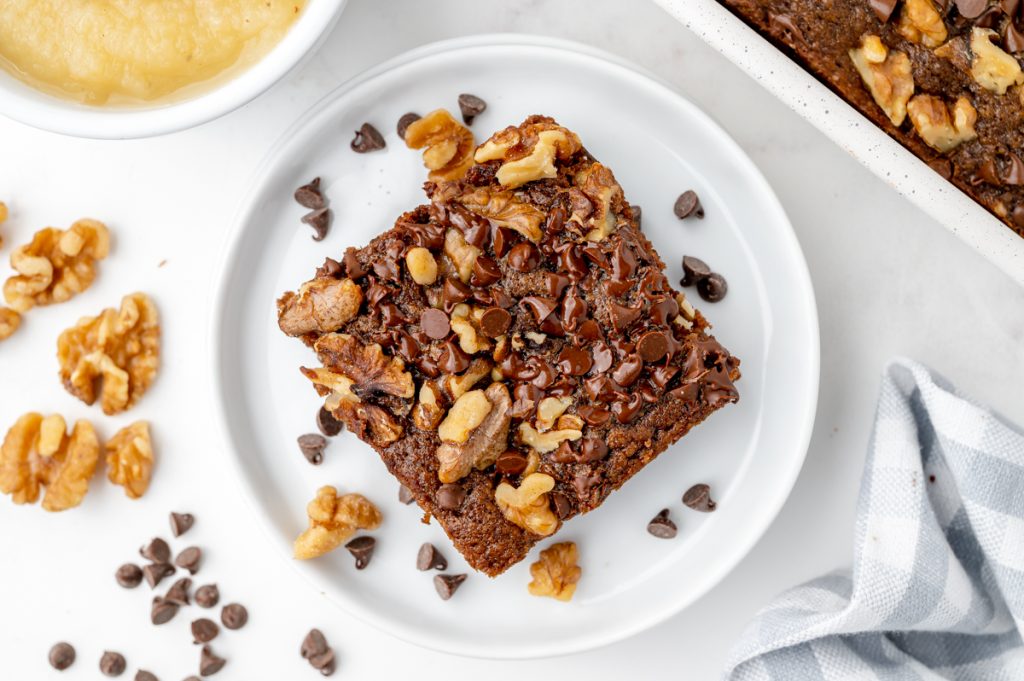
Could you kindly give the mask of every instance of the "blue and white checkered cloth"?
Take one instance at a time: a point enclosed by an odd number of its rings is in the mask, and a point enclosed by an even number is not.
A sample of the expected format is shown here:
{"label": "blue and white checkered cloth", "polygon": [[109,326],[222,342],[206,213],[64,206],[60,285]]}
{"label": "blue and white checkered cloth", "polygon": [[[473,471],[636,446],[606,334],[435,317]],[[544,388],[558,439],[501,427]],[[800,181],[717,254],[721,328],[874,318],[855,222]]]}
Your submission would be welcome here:
{"label": "blue and white checkered cloth", "polygon": [[725,676],[728,681],[930,681],[934,680],[1023,681],[1024,669],[1024,434],[997,416],[958,394],[949,383],[915,362],[900,359],[890,364],[885,372],[858,505],[853,570],[830,574],[787,592],[756,616],[732,651]]}

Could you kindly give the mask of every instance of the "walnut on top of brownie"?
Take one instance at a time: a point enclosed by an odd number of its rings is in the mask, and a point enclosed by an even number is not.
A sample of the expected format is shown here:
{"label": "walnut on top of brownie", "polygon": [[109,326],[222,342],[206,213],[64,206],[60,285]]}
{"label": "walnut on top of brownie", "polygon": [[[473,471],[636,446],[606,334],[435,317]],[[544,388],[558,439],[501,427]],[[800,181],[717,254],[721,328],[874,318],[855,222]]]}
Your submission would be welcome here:
{"label": "walnut on top of brownie", "polygon": [[422,149],[432,177],[424,186],[430,202],[402,215],[392,228],[361,249],[348,249],[340,262],[330,261],[295,293],[286,293],[278,303],[280,327],[314,348],[322,367],[301,369],[326,399],[326,407],[379,453],[391,472],[411,491],[428,516],[435,516],[472,567],[495,576],[523,558],[535,542],[556,532],[566,518],[595,508],[614,490],[713,411],[737,399],[738,362],[707,331],[707,321],[666,280],[663,263],[633,221],[630,207],[611,171],[585,151],[577,136],[548,117],[533,116],[492,136],[467,158],[464,128],[442,110],[409,125],[406,142]]}

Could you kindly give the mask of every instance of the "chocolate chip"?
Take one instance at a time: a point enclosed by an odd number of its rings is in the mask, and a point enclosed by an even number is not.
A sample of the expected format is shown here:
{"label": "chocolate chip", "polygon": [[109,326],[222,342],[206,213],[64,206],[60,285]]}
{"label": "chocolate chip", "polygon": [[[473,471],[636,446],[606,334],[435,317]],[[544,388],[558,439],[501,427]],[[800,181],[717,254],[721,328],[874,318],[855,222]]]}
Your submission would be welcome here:
{"label": "chocolate chip", "polygon": [[559,519],[565,519],[572,513],[572,505],[566,494],[556,491],[551,494],[551,501],[555,512]]}
{"label": "chocolate chip", "polygon": [[355,132],[354,137],[350,144],[351,149],[358,153],[365,153],[386,148],[385,140],[377,129],[369,123],[364,123],[359,130]]}
{"label": "chocolate chip", "polygon": [[192,582],[190,578],[181,578],[174,583],[167,592],[164,597],[166,601],[180,605],[190,605],[189,592]]}
{"label": "chocolate chip", "polygon": [[152,673],[148,671],[144,670],[138,670],[134,678],[134,681],[159,681],[158,677],[157,677]]}
{"label": "chocolate chip", "polygon": [[191,629],[193,638],[195,643],[207,643],[215,638],[219,633],[219,628],[217,624],[208,618],[201,618],[191,622]]}
{"label": "chocolate chip", "polygon": [[358,260],[357,251],[353,246],[346,249],[342,260],[348,277],[354,280],[362,278],[366,273],[366,271]]}
{"label": "chocolate chip", "polygon": [[405,485],[400,485],[398,497],[400,502],[403,504],[408,505],[415,501],[415,497],[411,491]]}
{"label": "chocolate chip", "polygon": [[211,608],[216,606],[219,601],[219,588],[214,584],[199,586],[194,595],[195,602],[198,606],[204,608]]}
{"label": "chocolate chip", "polygon": [[559,353],[557,362],[559,368],[564,374],[572,376],[581,376],[587,373],[593,365],[593,360],[591,354],[581,349],[566,345]]}
{"label": "chocolate chip", "polygon": [[305,659],[309,659],[323,654],[329,649],[326,639],[320,630],[313,628],[303,639],[300,649],[300,655]]}
{"label": "chocolate chip", "polygon": [[297,442],[301,452],[308,462],[314,465],[318,465],[322,463],[323,459],[323,451],[327,445],[327,440],[323,435],[308,433],[298,437]]}
{"label": "chocolate chip", "polygon": [[198,547],[192,546],[181,551],[175,559],[175,564],[179,567],[186,569],[190,574],[194,575],[198,570],[202,556],[202,552]]}
{"label": "chocolate chip", "polygon": [[480,326],[484,335],[491,338],[496,338],[507,332],[511,324],[512,318],[509,312],[499,307],[492,307],[485,310],[480,319]]}
{"label": "chocolate chip", "polygon": [[631,307],[618,304],[614,301],[609,301],[609,307],[613,327],[617,332],[622,332],[638,319],[642,311],[642,307]]}
{"label": "chocolate chip", "polygon": [[396,130],[399,137],[404,140],[405,138],[406,132],[409,126],[421,118],[419,114],[413,112],[409,112],[400,117],[397,123]]}
{"label": "chocolate chip", "polygon": [[221,621],[225,627],[232,630],[236,630],[241,628],[248,622],[248,614],[245,606],[235,603],[224,606],[221,612]]}
{"label": "chocolate chip", "polygon": [[99,665],[100,670],[105,676],[114,677],[121,675],[126,670],[126,662],[124,657],[120,653],[109,651],[105,651],[102,656]]}
{"label": "chocolate chip", "polygon": [[155,588],[164,578],[176,572],[174,566],[168,563],[151,563],[142,568],[143,575],[146,581],[151,588]]}
{"label": "chocolate chip", "polygon": [[446,601],[450,599],[461,585],[467,578],[467,574],[447,575],[442,574],[434,576],[434,585],[437,592],[441,599]]}
{"label": "chocolate chip", "polygon": [[677,534],[677,527],[673,521],[669,518],[669,509],[664,509],[647,524],[647,531],[652,535],[658,538],[667,539],[674,538]]}
{"label": "chocolate chip", "polygon": [[158,538],[154,538],[146,545],[140,548],[140,555],[154,563],[167,563],[170,559],[170,549],[168,544],[162,539]]}
{"label": "chocolate chip", "polygon": [[153,598],[151,609],[151,622],[155,625],[161,625],[171,620],[177,613],[180,606],[178,603],[172,602],[158,596]]}
{"label": "chocolate chip", "polygon": [[984,12],[988,5],[988,0],[955,0],[955,4],[961,16],[968,19],[973,19],[978,17]]}
{"label": "chocolate chip", "polygon": [[445,338],[450,333],[450,322],[448,316],[441,310],[433,308],[427,308],[422,311],[420,318],[420,327],[428,337],[437,340]]}
{"label": "chocolate chip", "polygon": [[334,417],[332,413],[324,406],[321,406],[317,413],[316,422],[318,428],[322,434],[328,437],[333,437],[339,434],[343,428],[343,422]]}
{"label": "chocolate chip", "polygon": [[142,569],[136,565],[131,563],[126,563],[119,567],[115,574],[116,581],[121,586],[125,588],[135,588],[141,583],[143,576]]}
{"label": "chocolate chip", "polygon": [[472,94],[464,93],[459,95],[458,99],[458,103],[462,117],[466,125],[471,125],[476,116],[481,114],[486,110],[487,106],[486,102],[482,99]]}
{"label": "chocolate chip", "polygon": [[683,504],[696,511],[705,512],[711,512],[715,510],[717,505],[710,497],[710,488],[708,484],[700,483],[692,486],[685,492],[682,498]]}
{"label": "chocolate chip", "polygon": [[626,356],[616,369],[611,373],[612,379],[617,383],[623,387],[629,387],[637,380],[643,368],[643,363],[640,357],[634,353]]}
{"label": "chocolate chip", "polygon": [[587,437],[583,439],[581,447],[580,462],[585,463],[590,463],[604,459],[607,455],[608,451],[608,447],[606,443],[603,439],[595,437]]}
{"label": "chocolate chip", "polygon": [[496,470],[500,473],[508,475],[518,475],[524,471],[528,464],[528,457],[520,451],[513,449],[509,449],[499,455],[495,463]]}
{"label": "chocolate chip", "polygon": [[680,283],[683,286],[689,286],[697,283],[711,274],[711,268],[702,260],[692,256],[684,256],[682,262],[684,276]]}
{"label": "chocolate chip", "polygon": [[355,559],[355,568],[362,571],[369,563],[372,557],[375,547],[376,541],[373,537],[367,536],[361,536],[353,539],[345,544],[345,548],[350,552]]}
{"label": "chocolate chip", "polygon": [[466,492],[461,486],[451,483],[441,485],[438,490],[435,499],[440,508],[447,510],[458,510],[461,506],[466,496]]}
{"label": "chocolate chip", "polygon": [[207,644],[202,648],[199,668],[200,674],[202,677],[213,675],[222,669],[226,663],[226,660],[216,655]]}
{"label": "chocolate chip", "polygon": [[888,22],[889,19],[898,1],[899,0],[868,0],[870,6],[880,21],[884,23]]}
{"label": "chocolate chip", "polygon": [[193,515],[189,513],[180,513],[172,512],[170,515],[170,524],[173,536],[177,538],[184,534],[194,525],[195,519]]}
{"label": "chocolate chip", "polygon": [[674,205],[674,213],[680,219],[684,219],[695,216],[701,220],[704,216],[704,210],[696,193],[691,190],[687,190],[678,197]]}
{"label": "chocolate chip", "polygon": [[501,279],[502,275],[501,271],[496,261],[489,257],[481,255],[477,257],[474,262],[472,271],[471,284],[478,287],[487,287]]}
{"label": "chocolate chip", "polygon": [[631,203],[630,207],[635,227],[638,231],[642,229],[642,210],[640,205],[632,204]]}
{"label": "chocolate chip", "polygon": [[427,571],[432,569],[443,570],[447,569],[448,564],[446,559],[431,543],[424,543],[420,548],[417,555],[416,568],[421,571]]}
{"label": "chocolate chip", "polygon": [[637,351],[641,358],[645,362],[655,362],[660,360],[667,354],[669,346],[668,339],[664,332],[652,330],[642,335],[637,343]]}
{"label": "chocolate chip", "polygon": [[309,209],[316,210],[324,207],[325,204],[323,196],[319,188],[320,182],[320,177],[316,177],[311,182],[296,189],[294,195],[295,200],[304,207]]}
{"label": "chocolate chip", "polygon": [[75,649],[69,644],[65,642],[59,642],[50,649],[48,658],[51,666],[58,671],[62,671],[67,669],[74,663],[76,656]]}
{"label": "chocolate chip", "polygon": [[329,676],[333,674],[335,670],[336,660],[333,650],[329,649],[322,654],[310,658],[310,664],[323,676]]}
{"label": "chocolate chip", "polygon": [[326,207],[309,212],[301,218],[301,222],[308,225],[313,228],[314,234],[312,237],[314,241],[320,241],[324,239],[329,229],[331,217],[331,210]]}
{"label": "chocolate chip", "polygon": [[720,301],[726,296],[728,289],[728,285],[726,279],[720,274],[713,272],[707,277],[701,280],[697,284],[697,290],[702,299],[708,302],[716,302]]}
{"label": "chocolate chip", "polygon": [[558,306],[558,301],[548,297],[530,295],[523,297],[520,301],[520,305],[525,309],[529,309],[533,315],[537,324],[541,324]]}
{"label": "chocolate chip", "polygon": [[527,273],[536,269],[540,263],[540,252],[533,244],[527,241],[523,241],[513,247],[508,254],[508,265],[513,269],[520,272]]}

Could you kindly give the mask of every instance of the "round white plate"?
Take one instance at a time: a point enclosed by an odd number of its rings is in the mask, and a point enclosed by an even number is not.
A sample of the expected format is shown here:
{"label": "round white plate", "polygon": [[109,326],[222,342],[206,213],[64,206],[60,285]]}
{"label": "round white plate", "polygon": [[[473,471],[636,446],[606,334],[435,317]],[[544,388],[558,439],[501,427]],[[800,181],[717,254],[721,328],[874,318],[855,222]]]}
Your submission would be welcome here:
{"label": "round white plate", "polygon": [[[813,423],[819,368],[818,328],[812,289],[798,243],[772,190],[740,148],[702,112],[671,89],[611,57],[578,45],[545,39],[494,35],[430,45],[398,58],[338,88],[296,124],[258,170],[238,216],[224,262],[212,323],[215,387],[232,459],[255,514],[283,555],[290,556],[293,540],[305,527],[305,505],[322,484],[367,494],[384,512],[376,552],[368,568],[358,572],[345,549],[313,561],[294,562],[296,569],[345,610],[403,639],[439,650],[482,657],[519,658],[560,654],[602,645],[634,634],[674,614],[713,587],[751,549],[783,504],[802,464]],[[555,539],[578,543],[583,577],[570,604],[529,596],[526,587],[536,551],[496,580],[473,573],[449,602],[439,600],[429,574],[414,569],[419,544],[433,541],[449,559],[449,573],[471,572],[436,524],[422,525],[420,509],[397,502],[397,484],[371,449],[347,432],[330,441],[322,466],[309,466],[296,447],[296,436],[311,431],[321,401],[297,367],[316,363],[311,351],[276,329],[275,298],[309,278],[326,255],[339,257],[347,246],[364,244],[391,225],[401,212],[425,201],[420,187],[426,176],[418,153],[406,149],[393,130],[403,112],[454,109],[460,92],[482,95],[489,107],[472,126],[478,140],[535,112],[550,115],[579,134],[589,151],[613,169],[629,200],[643,207],[643,228],[668,264],[670,280],[680,278],[682,254],[696,254],[726,276],[731,287],[724,302],[702,305],[720,341],[742,360],[741,401],[720,411],[653,462],[594,512],[568,522]],[[318,244],[299,220],[304,210],[292,200],[293,189],[318,175],[335,215],[330,235]],[[349,150],[352,131],[370,120],[386,136],[387,150],[361,155]],[[720,508],[702,515],[682,506],[682,492],[696,481],[710,483]],[[671,210],[676,196],[692,187],[707,210],[705,220],[678,221]],[[675,540],[655,539],[644,530],[649,519],[667,506],[680,530]]]}

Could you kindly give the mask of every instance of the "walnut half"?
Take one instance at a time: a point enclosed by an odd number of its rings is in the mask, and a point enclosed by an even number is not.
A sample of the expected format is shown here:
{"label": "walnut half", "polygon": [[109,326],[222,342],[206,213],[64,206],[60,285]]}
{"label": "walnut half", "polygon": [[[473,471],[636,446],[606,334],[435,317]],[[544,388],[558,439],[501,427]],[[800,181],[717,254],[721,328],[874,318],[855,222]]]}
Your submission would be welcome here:
{"label": "walnut half", "polygon": [[878,36],[868,34],[862,37],[860,47],[850,50],[849,55],[863,81],[877,103],[895,126],[901,125],[906,116],[906,105],[915,90],[910,60],[905,53],[887,48]]}
{"label": "walnut half", "polygon": [[547,474],[534,472],[524,476],[518,489],[506,482],[500,482],[495,491],[495,501],[506,519],[525,530],[541,536],[548,536],[554,533],[559,524],[558,518],[550,508],[548,494],[554,488],[555,480]]}
{"label": "walnut half", "polygon": [[336,331],[357,314],[363,300],[363,290],[350,279],[338,279],[323,277],[313,279],[301,285],[298,293],[287,292],[277,301],[278,323],[282,331],[289,336],[299,336],[313,332],[329,332]]}
{"label": "walnut half", "polygon": [[467,439],[463,443],[443,442],[436,452],[439,463],[438,479],[443,483],[453,483],[463,478],[474,468],[481,470],[493,464],[501,453],[508,449],[508,435],[511,419],[507,412],[511,406],[511,399],[507,388],[502,383],[494,382],[482,393],[490,406],[488,412],[475,428],[470,431]]}
{"label": "walnut half", "polygon": [[947,153],[964,142],[974,139],[977,135],[974,128],[977,117],[977,112],[969,100],[962,96],[950,107],[940,97],[924,94],[918,94],[912,98],[908,104],[908,113],[912,124],[919,135],[928,145],[942,153]]}
{"label": "walnut half", "polygon": [[541,117],[532,117],[519,126],[511,126],[496,133],[476,150],[474,160],[479,163],[495,160],[503,161],[494,176],[503,187],[515,188],[534,180],[554,178],[557,174],[556,160],[566,161],[582,148],[579,138],[572,132],[556,124],[552,119]]}
{"label": "walnut half", "polygon": [[530,566],[530,571],[533,579],[528,585],[528,592],[535,596],[551,597],[561,601],[569,601],[573,597],[582,572],[577,564],[578,556],[577,548],[575,542],[563,542],[554,544],[541,552],[538,560]]}
{"label": "walnut half", "polygon": [[336,488],[332,486],[324,486],[318,490],[315,497],[307,506],[308,528],[294,541],[294,557],[303,560],[319,557],[337,548],[358,530],[374,530],[379,526],[382,520],[380,512],[374,504],[360,494],[347,494],[339,496]]}

